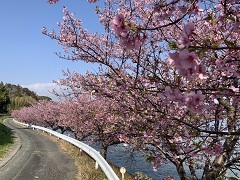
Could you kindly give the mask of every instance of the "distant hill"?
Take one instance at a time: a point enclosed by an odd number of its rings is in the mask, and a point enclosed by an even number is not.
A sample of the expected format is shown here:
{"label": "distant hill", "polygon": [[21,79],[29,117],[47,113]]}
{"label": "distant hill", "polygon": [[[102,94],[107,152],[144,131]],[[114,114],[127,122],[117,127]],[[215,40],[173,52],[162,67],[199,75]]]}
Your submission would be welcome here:
{"label": "distant hill", "polygon": [[40,100],[53,100],[49,97],[45,96],[38,96],[35,92],[30,90],[27,88],[21,87],[20,85],[8,84],[10,83],[3,84],[3,82],[0,83],[0,84],[7,92],[5,96],[9,96],[10,102],[8,103],[7,110],[9,112],[12,110],[16,109],[20,109],[21,107],[30,106],[31,104],[36,102]]}
{"label": "distant hill", "polygon": [[35,92],[30,90],[27,88],[21,87],[20,85],[16,85],[7,83],[6,82],[5,87],[8,90],[10,97],[19,97],[30,96],[36,100],[42,100],[44,99],[51,100],[51,98],[46,96],[38,96]]}

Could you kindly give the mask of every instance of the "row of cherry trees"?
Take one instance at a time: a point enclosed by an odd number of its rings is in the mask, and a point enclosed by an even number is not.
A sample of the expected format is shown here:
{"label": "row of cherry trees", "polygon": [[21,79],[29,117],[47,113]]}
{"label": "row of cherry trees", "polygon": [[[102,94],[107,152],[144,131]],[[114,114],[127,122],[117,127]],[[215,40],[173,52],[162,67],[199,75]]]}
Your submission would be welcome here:
{"label": "row of cherry trees", "polygon": [[[238,172],[240,165],[239,141],[240,129],[240,95],[239,90],[240,78],[240,6],[238,0],[211,0],[207,1],[193,0],[111,0],[97,2],[88,0],[92,3],[98,3],[95,10],[100,22],[105,29],[105,33],[90,33],[82,26],[82,22],[65,7],[63,21],[58,24],[60,31],[49,31],[44,27],[42,33],[57,41],[64,49],[65,55],[57,54],[64,59],[99,64],[99,72],[88,72],[84,75],[67,71],[64,74],[66,78],[56,82],[70,90],[64,94],[65,100],[62,104],[61,116],[56,116],[61,110],[53,108],[51,113],[55,115],[51,122],[64,129],[69,128],[79,136],[83,137],[92,134],[101,139],[104,147],[115,143],[124,142],[129,144],[133,147],[144,149],[148,152],[155,167],[159,166],[165,161],[170,161],[175,165],[181,179],[197,179],[196,170],[201,169],[203,173],[200,179],[214,179],[227,176],[226,171]],[[48,114],[46,109],[38,120],[32,114],[32,121],[37,123]],[[57,0],[50,0],[51,5]],[[94,99],[90,96],[94,91]],[[88,92],[87,96],[81,93]],[[189,169],[190,174],[186,175]]]}
{"label": "row of cherry trees", "polygon": [[12,116],[27,123],[41,126],[50,128],[54,130],[59,130],[63,133],[71,133],[74,135],[75,139],[82,140],[87,137],[93,142],[101,142],[102,146],[102,154],[106,159],[107,150],[108,146],[121,143],[118,137],[119,131],[117,124],[122,121],[121,117],[115,115],[118,110],[114,104],[107,99],[102,99],[94,98],[94,100],[91,100],[88,95],[84,94],[79,96],[75,100],[71,99],[66,99],[66,100],[57,102],[46,100],[39,101],[39,102],[34,104],[30,107],[25,107],[20,110],[16,110],[12,111]]}

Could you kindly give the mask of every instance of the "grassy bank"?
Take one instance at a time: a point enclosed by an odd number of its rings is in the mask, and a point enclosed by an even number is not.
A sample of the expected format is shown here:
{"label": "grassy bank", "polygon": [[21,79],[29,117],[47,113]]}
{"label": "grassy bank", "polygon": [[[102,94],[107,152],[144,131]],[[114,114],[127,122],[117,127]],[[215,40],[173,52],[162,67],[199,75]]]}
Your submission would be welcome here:
{"label": "grassy bank", "polygon": [[14,142],[14,138],[10,128],[9,128],[3,124],[3,120],[7,118],[6,116],[1,115],[0,118],[0,159],[4,157],[8,150],[10,149]]}
{"label": "grassy bank", "polygon": [[[41,133],[43,134],[59,144],[60,148],[65,152],[66,152],[72,156],[75,160],[75,164],[78,169],[78,173],[76,179],[79,180],[107,180],[107,178],[101,168],[95,169],[95,161],[89,156],[85,153],[84,152],[80,152],[79,148],[76,147],[67,142],[64,141],[60,139],[58,139],[52,136],[47,135],[46,133]],[[110,164],[117,175],[118,175],[119,179],[121,179],[121,174],[119,170],[119,168],[112,164]],[[134,179],[130,174],[126,173],[125,176],[125,180],[134,180]]]}

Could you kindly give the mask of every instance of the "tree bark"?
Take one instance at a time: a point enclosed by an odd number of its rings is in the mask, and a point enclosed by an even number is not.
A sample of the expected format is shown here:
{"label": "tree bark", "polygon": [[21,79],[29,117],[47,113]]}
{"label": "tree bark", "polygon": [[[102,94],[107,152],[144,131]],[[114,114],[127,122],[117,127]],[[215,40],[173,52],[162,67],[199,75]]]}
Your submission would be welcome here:
{"label": "tree bark", "polygon": [[181,180],[187,180],[187,176],[184,168],[183,163],[179,163],[181,164],[177,165],[177,169],[178,175],[179,175]]}
{"label": "tree bark", "polygon": [[[226,162],[228,162],[232,156],[232,154],[237,143],[239,139],[239,136],[234,136],[228,135],[230,136],[227,136],[223,145],[223,150],[221,154],[215,158],[214,162],[212,163],[211,167],[208,172],[204,172],[203,175],[203,180],[214,180],[218,178],[216,177],[222,176],[226,168],[225,167]],[[228,102],[223,99],[218,99],[220,104],[221,105],[226,109],[227,113],[227,125],[229,132],[235,132],[236,130],[236,119],[235,108],[228,103]]]}
{"label": "tree bark", "polygon": [[101,150],[101,154],[106,161],[107,155],[107,147],[103,146]]}

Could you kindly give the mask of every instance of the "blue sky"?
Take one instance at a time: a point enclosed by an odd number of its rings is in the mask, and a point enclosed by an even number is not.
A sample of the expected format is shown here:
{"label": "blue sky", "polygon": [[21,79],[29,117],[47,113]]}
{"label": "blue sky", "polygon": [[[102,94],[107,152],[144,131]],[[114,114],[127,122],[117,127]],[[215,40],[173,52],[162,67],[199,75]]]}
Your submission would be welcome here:
{"label": "blue sky", "polygon": [[83,74],[88,70],[96,69],[96,66],[89,64],[85,64],[81,62],[75,62],[59,59],[53,52],[62,52],[62,46],[57,45],[56,41],[50,39],[49,37],[42,35],[41,30],[44,25],[49,30],[54,29],[58,30],[57,23],[62,21],[63,14],[62,12],[63,6],[66,6],[70,12],[75,12],[77,17],[83,20],[83,26],[90,31],[98,31],[102,28],[97,17],[94,13],[94,9],[97,4],[90,4],[85,0],[61,0],[57,5],[51,5],[47,3],[47,0],[22,0],[20,1],[1,1],[1,9],[0,14],[1,18],[0,37],[0,80],[5,83],[18,84],[25,87],[28,87],[36,92],[40,95],[50,95],[46,92],[54,87],[52,84],[52,80],[57,80],[62,77],[62,69],[66,69],[68,68],[72,71],[76,71]]}

